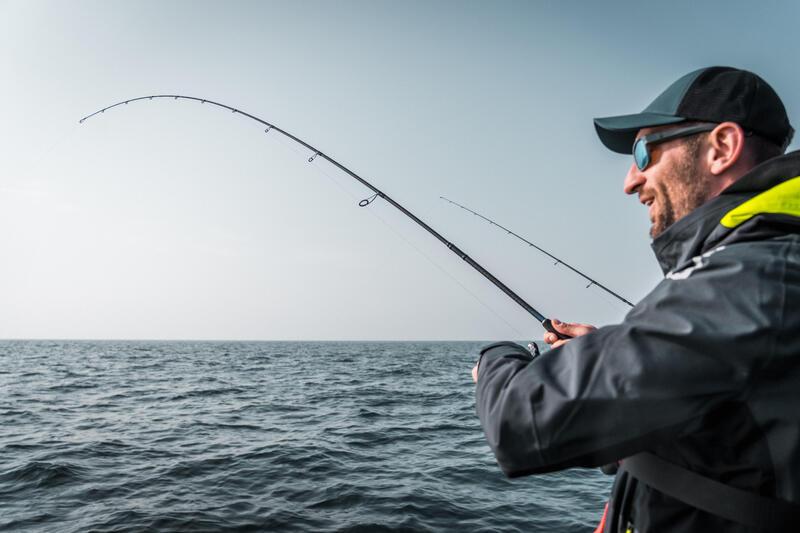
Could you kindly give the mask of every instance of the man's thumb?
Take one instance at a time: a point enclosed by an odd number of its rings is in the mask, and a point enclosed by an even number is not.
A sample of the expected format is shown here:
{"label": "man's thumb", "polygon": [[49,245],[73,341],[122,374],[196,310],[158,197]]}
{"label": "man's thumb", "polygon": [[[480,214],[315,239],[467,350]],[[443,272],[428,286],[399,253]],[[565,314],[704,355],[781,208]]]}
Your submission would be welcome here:
{"label": "man's thumb", "polygon": [[572,331],[574,324],[565,323],[555,318],[552,318],[551,322],[555,329],[560,333],[567,335],[571,337],[575,336],[575,333]]}
{"label": "man's thumb", "polygon": [[555,318],[551,320],[553,326],[558,332],[574,338],[585,334],[597,328],[591,325],[576,323],[565,323]]}

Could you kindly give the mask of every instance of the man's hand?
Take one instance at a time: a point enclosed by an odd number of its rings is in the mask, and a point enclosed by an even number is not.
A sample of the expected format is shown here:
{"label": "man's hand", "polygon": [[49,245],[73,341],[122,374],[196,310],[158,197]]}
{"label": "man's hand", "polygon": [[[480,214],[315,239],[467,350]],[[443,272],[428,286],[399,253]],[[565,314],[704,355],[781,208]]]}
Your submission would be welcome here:
{"label": "man's hand", "polygon": [[[555,329],[559,332],[574,338],[585,334],[597,329],[596,327],[586,324],[568,323],[564,323],[554,318],[550,321]],[[560,346],[572,339],[559,340],[557,336],[550,332],[545,332],[543,340],[553,348]],[[478,379],[478,363],[472,368],[472,378],[475,383]]]}
{"label": "man's hand", "polygon": [[[564,323],[554,318],[551,321],[554,328],[560,333],[573,337],[578,337],[597,329],[596,327],[586,324],[568,323]],[[556,335],[550,332],[545,332],[544,336],[544,340],[552,349],[560,346],[572,339],[559,340]]]}

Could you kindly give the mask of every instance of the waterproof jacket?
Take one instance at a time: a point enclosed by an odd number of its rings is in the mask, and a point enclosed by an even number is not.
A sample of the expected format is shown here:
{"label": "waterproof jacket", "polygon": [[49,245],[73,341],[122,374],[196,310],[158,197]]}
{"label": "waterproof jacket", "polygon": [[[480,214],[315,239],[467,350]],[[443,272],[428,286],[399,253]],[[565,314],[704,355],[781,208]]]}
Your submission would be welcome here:
{"label": "waterproof jacket", "polygon": [[[514,343],[498,343],[482,350],[477,385],[477,409],[485,434],[504,474],[513,477],[577,467],[597,467],[646,451],[670,462],[733,487],[800,504],[800,151],[758,165],[716,197],[675,223],[653,241],[653,248],[666,277],[616,325],[601,328],[532,359],[528,351]],[[631,523],[635,532],[755,531],[696,509],[653,489],[624,472],[624,459],[611,496],[605,532],[625,532]]]}

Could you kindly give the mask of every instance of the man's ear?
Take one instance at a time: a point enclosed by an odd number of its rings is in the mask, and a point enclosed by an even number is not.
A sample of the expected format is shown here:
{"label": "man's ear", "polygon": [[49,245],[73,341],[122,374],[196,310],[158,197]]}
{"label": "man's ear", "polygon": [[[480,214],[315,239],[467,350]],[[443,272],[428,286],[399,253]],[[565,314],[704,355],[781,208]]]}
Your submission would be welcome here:
{"label": "man's ear", "polygon": [[718,176],[735,165],[742,155],[745,141],[745,135],[741,127],[737,124],[733,122],[723,122],[710,132],[708,139],[708,147],[707,158],[708,168],[711,174]]}

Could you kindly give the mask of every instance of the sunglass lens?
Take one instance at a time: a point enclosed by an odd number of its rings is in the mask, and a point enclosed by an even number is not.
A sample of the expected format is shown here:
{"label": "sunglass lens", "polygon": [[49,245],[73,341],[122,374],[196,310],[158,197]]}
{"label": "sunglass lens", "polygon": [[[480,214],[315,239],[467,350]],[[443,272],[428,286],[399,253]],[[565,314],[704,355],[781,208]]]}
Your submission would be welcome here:
{"label": "sunglass lens", "polygon": [[650,155],[645,142],[640,139],[635,143],[633,151],[633,155],[638,169],[643,170],[649,165],[650,159]]}

